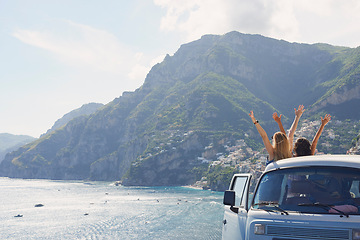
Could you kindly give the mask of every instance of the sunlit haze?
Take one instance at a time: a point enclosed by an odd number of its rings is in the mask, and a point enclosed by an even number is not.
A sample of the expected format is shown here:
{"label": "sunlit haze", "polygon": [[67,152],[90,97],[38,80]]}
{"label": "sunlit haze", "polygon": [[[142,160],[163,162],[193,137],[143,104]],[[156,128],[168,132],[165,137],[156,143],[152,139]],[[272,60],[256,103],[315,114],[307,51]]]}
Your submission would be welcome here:
{"label": "sunlit haze", "polygon": [[0,0],[0,82],[0,133],[22,134],[37,137],[51,127],[57,119],[86,103],[95,102],[105,104],[122,95],[123,91],[133,91],[142,85],[148,72],[154,64],[161,62],[166,54],[173,55],[180,45],[197,39],[206,34],[223,34],[235,30],[243,33],[258,34],[291,42],[312,43],[320,42],[351,47],[360,46],[360,1],[354,0],[343,1],[339,0],[303,0],[299,1],[287,0],[183,0],[179,1],[167,0],[109,0],[105,1],[73,0],[54,1],[42,0]]}

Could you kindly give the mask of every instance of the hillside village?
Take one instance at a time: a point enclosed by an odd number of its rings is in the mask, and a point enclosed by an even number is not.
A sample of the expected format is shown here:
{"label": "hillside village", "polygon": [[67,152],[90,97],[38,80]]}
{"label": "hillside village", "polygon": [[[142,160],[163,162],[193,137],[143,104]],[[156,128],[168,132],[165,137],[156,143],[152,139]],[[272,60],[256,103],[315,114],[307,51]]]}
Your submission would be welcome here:
{"label": "hillside village", "polygon": [[[235,167],[239,173],[251,173],[256,180],[262,173],[266,166],[267,154],[265,148],[260,152],[254,150],[247,145],[244,139],[240,139],[236,141],[236,145],[232,146],[224,145],[226,151],[223,153],[217,153],[217,160],[211,161],[199,156],[198,160],[210,163],[210,168],[219,165],[223,167]],[[315,135],[322,121],[314,121],[304,120],[301,127],[295,132],[295,140],[299,137],[305,137],[311,141]],[[318,145],[317,150],[315,154],[318,155],[329,154],[326,152],[318,151],[318,149],[330,149],[334,140],[339,137],[332,128],[325,128],[321,136],[320,146]],[[347,151],[346,154],[360,154],[358,150],[360,145],[357,141],[356,146]],[[200,181],[196,182],[195,187],[203,188],[207,186],[207,179],[204,178]],[[339,126],[344,125],[345,122],[336,120],[333,124]],[[351,130],[347,133],[355,135],[359,131]],[[360,123],[354,124],[354,129],[358,127]],[[344,147],[349,149],[348,145]],[[211,149],[211,146],[206,147]]]}

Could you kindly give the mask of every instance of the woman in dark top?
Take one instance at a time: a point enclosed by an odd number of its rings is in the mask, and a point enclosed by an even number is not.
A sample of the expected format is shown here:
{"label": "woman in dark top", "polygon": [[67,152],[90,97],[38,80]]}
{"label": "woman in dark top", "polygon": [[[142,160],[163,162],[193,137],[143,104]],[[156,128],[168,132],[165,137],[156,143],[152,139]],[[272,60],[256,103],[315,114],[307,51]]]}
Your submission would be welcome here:
{"label": "woman in dark top", "polygon": [[[324,118],[321,117],[321,124],[311,144],[310,143],[307,139],[302,137],[297,139],[297,140],[294,145],[293,152],[294,150],[294,155],[295,157],[299,156],[303,156],[314,155],[315,153],[317,144],[320,137],[325,126],[331,119],[331,118],[330,114],[326,114]],[[296,110],[295,108],[295,118],[293,123],[289,132],[289,142],[291,146],[291,150],[292,148],[292,144],[295,131],[300,118],[302,114],[305,110],[303,105],[300,105],[298,109]],[[281,114],[279,117],[276,112],[273,115],[274,120],[278,123],[281,132],[282,132],[286,134],[281,122]]]}

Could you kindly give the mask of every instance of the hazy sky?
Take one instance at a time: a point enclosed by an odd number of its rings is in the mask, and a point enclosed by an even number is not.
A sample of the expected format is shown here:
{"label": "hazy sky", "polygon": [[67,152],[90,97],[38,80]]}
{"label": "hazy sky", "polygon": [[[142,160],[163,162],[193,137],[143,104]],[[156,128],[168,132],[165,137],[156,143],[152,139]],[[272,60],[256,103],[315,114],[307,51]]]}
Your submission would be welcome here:
{"label": "hazy sky", "polygon": [[180,45],[197,39],[206,34],[224,34],[234,30],[244,33],[258,34],[292,42],[313,43],[320,42],[351,47],[360,46],[360,1],[355,0],[192,0],[0,0],[0,133],[24,134],[37,137],[51,127],[55,121],[70,111],[80,107],[85,103],[96,102],[105,104],[122,95],[123,91],[133,91],[142,85],[148,72],[155,63],[161,62],[166,54],[173,55]]}

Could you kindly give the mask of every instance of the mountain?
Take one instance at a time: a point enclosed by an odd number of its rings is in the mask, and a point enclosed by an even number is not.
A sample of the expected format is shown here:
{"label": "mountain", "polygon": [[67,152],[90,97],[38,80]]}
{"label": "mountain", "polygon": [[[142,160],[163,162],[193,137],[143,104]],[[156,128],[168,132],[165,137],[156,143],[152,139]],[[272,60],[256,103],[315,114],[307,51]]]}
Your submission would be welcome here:
{"label": "mountain", "polygon": [[[254,109],[255,115],[269,134],[278,130],[272,119],[272,113],[276,111],[283,114],[284,126],[290,125],[293,118],[293,108],[303,103],[307,109],[302,119],[315,119],[325,112],[330,113],[335,121],[347,120],[351,126],[351,118],[358,121],[360,112],[354,110],[360,104],[360,66],[360,48],[350,48],[333,46],[326,44],[307,44],[291,43],[261,36],[231,32],[224,35],[205,35],[199,40],[182,45],[173,56],[167,55],[163,62],[155,65],[148,74],[143,85],[134,92],[126,92],[91,115],[77,117],[58,129],[8,155],[0,166],[1,176],[33,178],[110,180],[122,180],[125,185],[181,185],[190,184],[199,179],[208,166],[207,160],[216,160],[218,154],[226,151],[228,145],[242,140],[252,149],[262,149],[262,143],[248,115],[249,111]],[[346,130],[339,133],[340,138],[348,135]]]}
{"label": "mountain", "polygon": [[[4,159],[5,155],[10,152],[18,149],[18,148],[35,140],[36,138],[30,136],[22,135],[15,135],[4,133],[0,133],[0,163]],[[90,115],[96,111],[100,108],[104,106],[104,104],[98,103],[89,103],[83,105],[79,108],[72,111],[66,114],[55,122],[51,129],[49,129],[46,133],[41,136],[42,137],[47,134],[51,133],[65,125],[71,120],[77,117],[85,115]]]}
{"label": "mountain", "polygon": [[26,144],[34,140],[35,140],[35,138],[30,136],[24,135],[16,135],[5,133],[0,133],[0,163],[1,163],[7,153],[15,150],[21,146]]}
{"label": "mountain", "polygon": [[104,106],[104,104],[98,103],[89,103],[83,105],[79,108],[72,111],[66,114],[61,118],[57,120],[54,124],[51,129],[50,129],[44,134],[48,134],[65,125],[70,121],[75,118],[84,115],[89,115],[95,112],[99,109]]}

